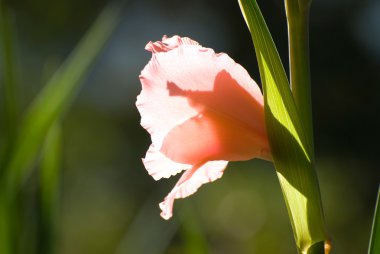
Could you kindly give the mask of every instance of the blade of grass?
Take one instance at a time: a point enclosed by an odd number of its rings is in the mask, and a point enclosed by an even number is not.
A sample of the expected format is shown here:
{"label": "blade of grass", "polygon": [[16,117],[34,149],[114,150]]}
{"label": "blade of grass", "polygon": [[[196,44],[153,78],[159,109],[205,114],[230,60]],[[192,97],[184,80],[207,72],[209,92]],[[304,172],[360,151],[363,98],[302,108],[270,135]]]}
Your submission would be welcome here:
{"label": "blade of grass", "polygon": [[94,24],[69,57],[61,67],[56,72],[36,98],[27,112],[20,126],[19,130],[11,156],[7,165],[6,174],[3,179],[7,185],[8,191],[17,189],[20,185],[23,179],[27,178],[41,146],[49,129],[57,119],[61,118],[74,98],[78,91],[91,66],[110,36],[118,21],[120,8],[112,5],[107,7],[101,14]]}
{"label": "blade of grass", "polygon": [[15,207],[18,190],[20,190],[25,179],[29,177],[32,171],[33,165],[37,159],[40,149],[51,126],[59,119],[60,119],[70,105],[78,91],[91,66],[110,36],[115,27],[120,17],[121,6],[117,5],[108,5],[103,11],[90,29],[62,66],[58,69],[43,89],[38,95],[26,113],[16,133],[14,141],[11,145],[12,149],[6,161],[2,163],[2,167],[0,178],[0,214],[5,216],[0,227],[1,239],[9,239],[4,243],[0,244],[0,253],[16,253],[17,246],[18,228],[17,224],[18,220],[14,217],[16,213]]}
{"label": "blade of grass", "polygon": [[379,187],[375,209],[375,211],[372,228],[369,247],[368,254],[375,254],[380,253],[380,185]]}
{"label": "blade of grass", "polygon": [[306,136],[298,113],[282,63],[260,10],[255,0],[239,0],[240,7],[251,34],[253,40],[259,67],[260,74],[264,92],[265,114],[267,129],[275,166],[287,207],[299,253],[324,253],[323,243],[326,238],[325,228],[318,181],[314,167],[313,157],[312,139]]}
{"label": "blade of grass", "polygon": [[46,137],[45,143],[43,147],[39,183],[39,206],[40,204],[39,223],[38,229],[39,231],[37,253],[43,254],[54,253],[54,246],[56,230],[55,224],[56,226],[57,207],[59,196],[59,191],[61,156],[62,143],[60,126],[56,122],[50,129]]}

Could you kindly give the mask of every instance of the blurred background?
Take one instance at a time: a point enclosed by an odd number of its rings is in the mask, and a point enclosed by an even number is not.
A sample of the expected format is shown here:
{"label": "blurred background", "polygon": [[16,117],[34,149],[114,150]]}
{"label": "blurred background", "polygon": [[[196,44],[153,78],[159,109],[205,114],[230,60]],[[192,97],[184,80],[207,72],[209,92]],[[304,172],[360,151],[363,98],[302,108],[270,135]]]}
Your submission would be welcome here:
{"label": "blurred background", "polygon": [[[273,167],[270,163],[257,160],[229,164],[223,178],[201,188],[194,196],[175,202],[174,217],[168,222],[160,218],[158,205],[176,182],[179,176],[157,182],[148,175],[141,162],[150,143],[150,137],[139,124],[140,117],[135,106],[136,97],[140,91],[139,74],[152,55],[143,49],[147,42],[159,40],[165,35],[187,36],[218,52],[224,52],[247,69],[253,78],[260,84],[259,73],[250,36],[241,15],[237,1],[129,0],[121,8],[120,19],[109,39],[82,81],[80,91],[60,119],[61,145],[58,183],[53,187],[54,218],[47,231],[49,236],[40,232],[44,225],[39,206],[39,156],[34,163],[30,175],[23,183],[19,227],[20,253],[96,254],[175,253],[199,254],[208,253],[222,254],[237,253],[297,253],[285,205]],[[314,0],[311,8],[310,33],[314,127],[318,171],[327,226],[333,245],[333,253],[358,254],[367,251],[375,200],[379,182],[380,76],[380,2],[376,0]],[[3,0],[3,9],[7,9],[12,48],[16,118],[21,119],[48,80],[74,49],[101,11],[110,2],[105,0],[58,1],[38,0]],[[287,34],[283,0],[258,1],[284,63],[287,69]],[[2,151],[6,151],[6,110],[1,96],[0,134]],[[3,59],[0,66],[1,92],[4,95],[5,64]],[[18,128],[16,120],[14,129]]]}

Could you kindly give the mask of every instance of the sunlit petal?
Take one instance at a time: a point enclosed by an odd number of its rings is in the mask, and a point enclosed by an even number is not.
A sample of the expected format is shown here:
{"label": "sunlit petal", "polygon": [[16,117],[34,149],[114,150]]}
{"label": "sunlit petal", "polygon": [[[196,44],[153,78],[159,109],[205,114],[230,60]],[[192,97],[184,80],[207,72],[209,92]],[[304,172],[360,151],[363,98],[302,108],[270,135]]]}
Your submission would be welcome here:
{"label": "sunlit petal", "polygon": [[228,163],[227,161],[212,161],[200,166],[196,166],[184,172],[184,173],[179,180],[172,190],[166,197],[164,201],[160,203],[160,207],[162,211],[161,216],[165,219],[169,219],[172,215],[173,204],[175,199],[182,198],[186,197],[196,192],[199,187],[204,184],[210,182],[214,181],[222,177],[224,171]]}
{"label": "sunlit petal", "polygon": [[211,49],[200,46],[197,42],[185,37],[174,36],[169,38],[165,36],[161,42],[148,42],[146,49],[152,52],[152,58],[142,71],[140,77],[143,89],[137,99],[136,105],[141,115],[141,125],[151,134],[152,144],[143,160],[148,173],[156,180],[169,177],[182,171],[186,170],[177,184],[172,191],[160,205],[163,217],[167,219],[171,217],[174,199],[185,197],[193,193],[203,184],[214,180],[222,176],[223,171],[229,161],[247,160],[257,158],[271,159],[264,118],[263,97],[258,85],[251,79],[247,71],[224,53],[217,54]]}

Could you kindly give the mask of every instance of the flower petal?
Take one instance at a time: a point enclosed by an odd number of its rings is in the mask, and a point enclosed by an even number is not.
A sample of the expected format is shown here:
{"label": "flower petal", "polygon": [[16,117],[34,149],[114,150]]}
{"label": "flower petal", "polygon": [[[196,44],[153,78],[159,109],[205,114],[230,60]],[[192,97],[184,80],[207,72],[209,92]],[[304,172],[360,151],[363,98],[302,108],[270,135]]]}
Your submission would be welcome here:
{"label": "flower petal", "polygon": [[221,160],[236,161],[248,160],[254,158],[259,158],[268,159],[269,150],[265,138],[261,137],[240,124],[230,120],[216,112],[206,111],[205,112],[188,120],[184,123],[174,128],[166,137],[160,151],[170,159],[176,162],[193,165],[203,161]]}
{"label": "flower petal", "polygon": [[161,215],[165,220],[169,219],[172,215],[174,200],[179,198],[183,198],[195,193],[200,186],[206,183],[214,181],[222,177],[224,171],[228,163],[227,161],[212,161],[204,164],[200,166],[195,166],[184,173],[179,180],[172,190],[159,205],[162,211]]}
{"label": "flower petal", "polygon": [[[143,89],[136,103],[142,117],[141,123],[151,135],[153,144],[169,157],[176,162],[195,165],[201,162],[205,156],[197,158],[200,152],[191,154],[192,159],[182,158],[176,154],[165,152],[181,149],[178,154],[183,154],[191,143],[185,143],[180,139],[170,138],[170,136],[177,137],[178,129],[188,124],[194,127],[186,129],[194,130],[188,135],[198,141],[197,136],[205,136],[201,128],[194,128],[197,116],[207,115],[205,125],[212,126],[206,132],[215,137],[213,144],[219,144],[215,147],[226,149],[223,144],[231,145],[231,142],[219,141],[217,137],[225,137],[229,141],[234,135],[237,140],[229,151],[240,146],[257,146],[250,149],[256,151],[269,150],[265,130],[263,108],[263,97],[259,88],[243,67],[237,64],[225,54],[215,54],[213,50],[201,47],[193,41],[177,37],[164,38],[164,42],[151,43],[146,47],[154,53],[148,65],[144,68],[140,76]],[[242,158],[247,159],[261,156],[254,153],[244,154]],[[229,129],[222,127],[222,123],[234,121],[235,125],[229,124]],[[231,158],[223,158],[223,152],[214,158],[226,160]],[[249,141],[245,140],[248,132],[251,133]],[[187,133],[183,133],[180,137],[185,137]],[[204,146],[203,151],[209,149]],[[232,132],[233,128],[238,131]],[[239,131],[245,129],[244,133]]]}
{"label": "flower petal", "polygon": [[183,170],[186,170],[192,168],[192,165],[188,165],[175,162],[169,159],[152,145],[151,145],[147,152],[146,156],[143,160],[144,165],[150,175],[156,180],[163,178],[167,178],[180,172]]}
{"label": "flower petal", "polygon": [[165,52],[169,51],[181,45],[199,45],[198,42],[194,41],[187,37],[183,37],[175,36],[169,38],[165,35],[164,37],[163,35],[162,41],[153,42],[149,42],[146,46],[145,49],[152,52],[152,53]]}
{"label": "flower petal", "polygon": [[[266,135],[260,120],[264,121],[263,111],[261,106],[244,90],[231,77],[227,72],[221,71],[216,78],[213,92],[203,92],[181,91],[172,83],[170,87],[170,93],[177,96],[183,96],[191,100],[193,105],[200,104],[203,108],[198,115],[173,128],[166,136],[160,151],[172,160],[177,162],[195,165],[200,161],[221,160],[235,161],[248,160],[257,157],[268,159],[269,151],[269,146]],[[258,121],[250,122],[251,115],[256,115]],[[242,112],[248,116],[238,115]],[[249,109],[248,113],[243,109]]]}

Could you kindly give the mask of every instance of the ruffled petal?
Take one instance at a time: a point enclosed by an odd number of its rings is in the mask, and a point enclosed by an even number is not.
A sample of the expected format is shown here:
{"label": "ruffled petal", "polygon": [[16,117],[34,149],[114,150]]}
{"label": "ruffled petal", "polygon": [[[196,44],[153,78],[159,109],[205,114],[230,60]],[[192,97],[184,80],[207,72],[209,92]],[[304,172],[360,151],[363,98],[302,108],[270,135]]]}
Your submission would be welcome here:
{"label": "ruffled petal", "polygon": [[172,190],[159,205],[162,211],[161,216],[166,220],[172,217],[173,204],[175,199],[182,198],[186,197],[196,192],[199,187],[204,184],[210,182],[214,181],[222,177],[224,171],[228,163],[227,161],[212,161],[204,164],[200,166],[196,166],[184,172],[184,173],[179,180]]}
{"label": "ruffled petal", "polygon": [[[237,64],[225,54],[215,54],[213,50],[204,48],[192,41],[187,41],[178,37],[171,37],[160,43],[152,43],[147,46],[153,53],[152,59],[141,73],[140,78],[143,89],[137,100],[137,106],[142,117],[141,123],[151,135],[153,145],[175,162],[195,165],[201,162],[205,157],[223,160],[230,160],[250,159],[256,157],[261,157],[261,151],[269,150],[265,129],[263,107],[263,97],[259,88],[243,67]],[[201,156],[201,152],[191,154],[192,159],[181,157],[192,143],[184,143],[183,139],[170,137],[184,137],[188,135],[198,141],[197,136],[206,136],[204,132],[212,135],[214,147],[203,147],[200,151],[216,149],[225,153]],[[240,156],[224,158],[224,155],[238,155],[242,150],[231,151],[241,146],[244,148],[244,154]],[[180,127],[188,126],[192,132],[178,135]],[[198,118],[206,115],[206,123],[197,122]],[[203,125],[211,126],[207,129],[197,128]],[[182,149],[177,153],[166,152]],[[232,136],[236,139],[231,144]],[[245,139],[249,135],[249,142]],[[228,151],[226,145],[231,146]]]}
{"label": "ruffled petal", "polygon": [[187,37],[183,37],[175,36],[169,38],[165,35],[164,37],[163,35],[162,41],[153,42],[149,42],[146,46],[145,49],[153,53],[164,52],[166,52],[178,47],[178,46],[183,45],[199,45],[198,42],[194,41]]}
{"label": "ruffled petal", "polygon": [[177,163],[169,159],[152,145],[151,145],[146,154],[146,156],[143,160],[144,165],[150,175],[156,180],[163,178],[167,178],[180,172],[183,170],[186,170],[192,168],[192,165]]}

